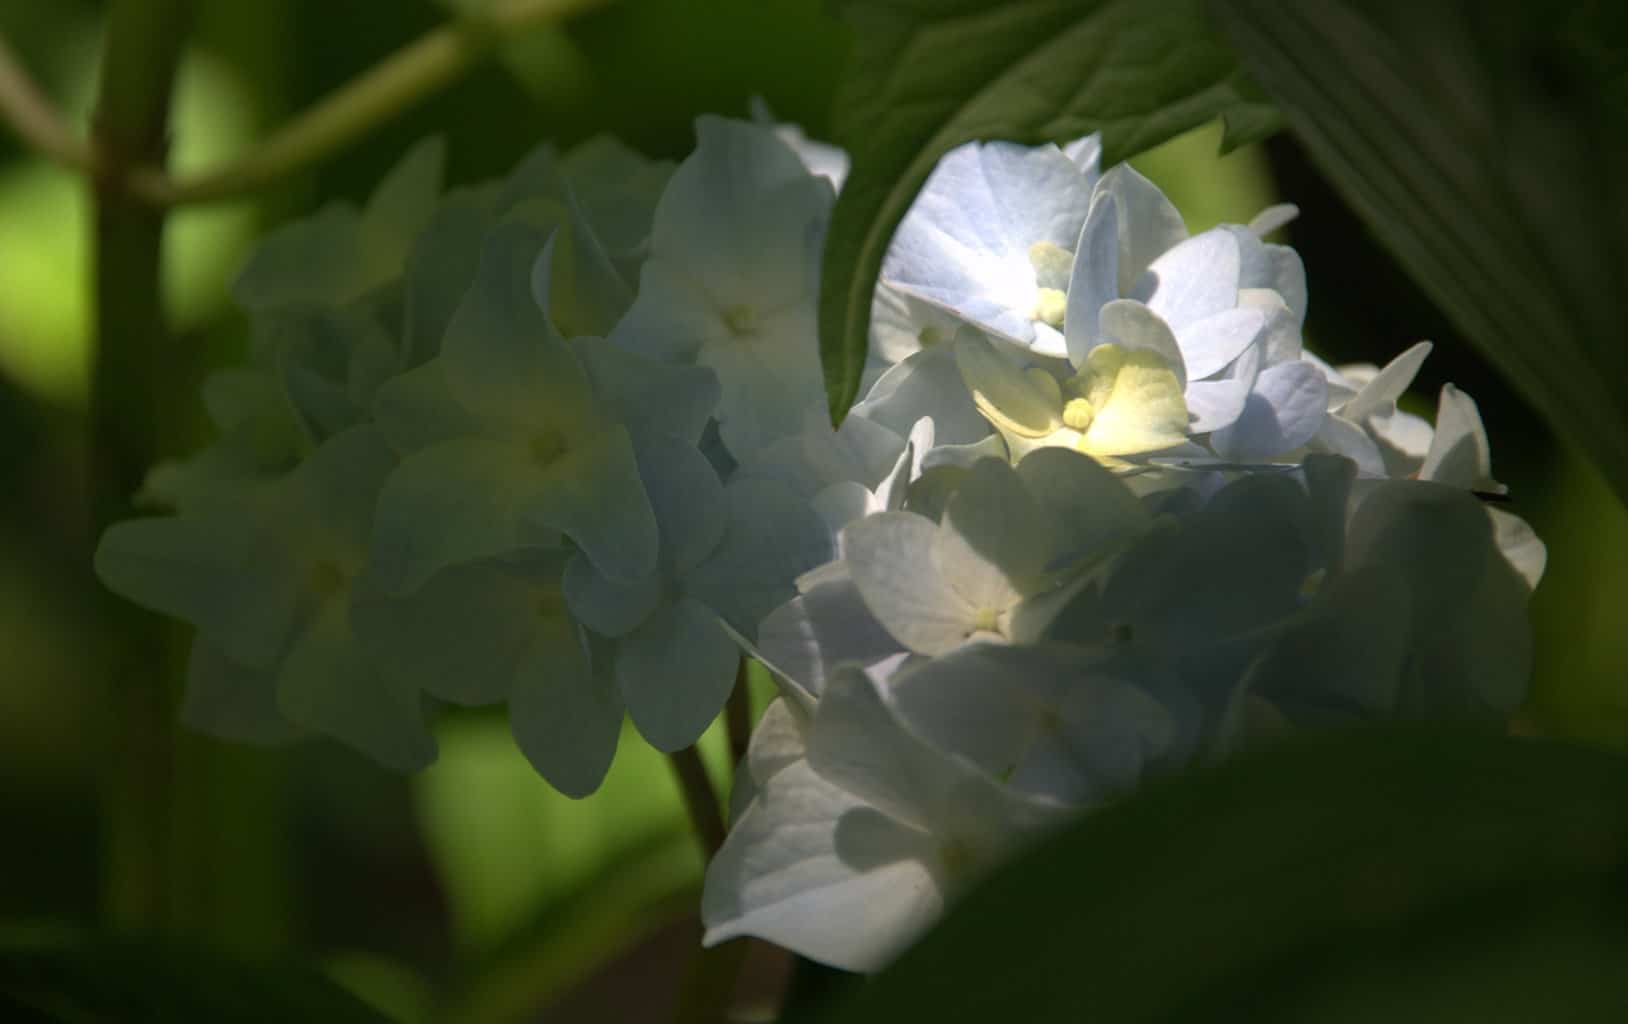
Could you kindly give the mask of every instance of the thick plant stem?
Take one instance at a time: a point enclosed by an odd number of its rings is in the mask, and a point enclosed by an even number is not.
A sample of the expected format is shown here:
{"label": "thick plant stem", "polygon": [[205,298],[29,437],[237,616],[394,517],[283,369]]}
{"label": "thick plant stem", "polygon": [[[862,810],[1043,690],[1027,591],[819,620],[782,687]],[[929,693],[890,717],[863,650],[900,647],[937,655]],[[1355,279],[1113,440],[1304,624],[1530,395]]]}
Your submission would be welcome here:
{"label": "thick plant stem", "polygon": [[[160,449],[161,427],[180,368],[170,364],[160,278],[163,211],[132,201],[121,186],[122,170],[139,165],[162,166],[165,157],[171,92],[190,13],[188,0],[114,0],[109,10],[106,42],[92,130],[99,165],[94,184],[94,319],[96,343],[91,385],[91,500],[96,530],[130,513],[130,499]],[[105,905],[110,924],[134,927],[161,927],[167,915],[169,815],[174,749],[173,702],[170,683],[171,633],[156,618],[108,597],[105,628],[111,653],[109,715],[115,735],[105,788]]]}
{"label": "thick plant stem", "polygon": [[669,761],[672,766],[696,837],[701,847],[704,860],[710,860],[722,844],[725,834],[725,827],[719,799],[706,768],[695,745],[669,754]]}

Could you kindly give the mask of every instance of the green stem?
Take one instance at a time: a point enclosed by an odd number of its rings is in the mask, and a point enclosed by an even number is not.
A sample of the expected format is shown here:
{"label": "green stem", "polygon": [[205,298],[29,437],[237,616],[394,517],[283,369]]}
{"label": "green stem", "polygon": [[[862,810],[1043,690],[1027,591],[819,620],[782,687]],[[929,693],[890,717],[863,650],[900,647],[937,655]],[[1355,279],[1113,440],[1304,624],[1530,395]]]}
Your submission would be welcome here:
{"label": "green stem", "polygon": [[722,844],[726,831],[719,799],[706,768],[695,745],[669,754],[669,761],[673,768],[696,837],[701,847],[704,861],[710,861]]}
{"label": "green stem", "polygon": [[[728,1018],[728,1011],[748,946],[746,940],[735,940],[707,949],[697,948],[677,996],[674,1020],[680,1024],[723,1024]],[[719,799],[696,747],[692,746],[669,755],[696,835],[701,846],[704,862],[710,862],[724,842],[726,830]],[[741,691],[745,690],[743,666],[738,684]]]}
{"label": "green stem", "polygon": [[744,655],[740,660],[733,689],[725,707],[725,722],[731,770],[738,770],[747,755],[752,727],[752,715],[748,660]]}
{"label": "green stem", "polygon": [[438,89],[454,81],[485,57],[506,36],[535,23],[563,18],[602,4],[608,0],[510,0],[479,16],[452,21],[425,34],[305,111],[238,159],[224,167],[179,181],[150,166],[133,167],[126,177],[126,187],[145,202],[160,206],[218,201],[257,191],[325,158]]}
{"label": "green stem", "polygon": [[[92,134],[100,165],[95,183],[94,282],[95,354],[91,385],[91,501],[97,529],[130,514],[130,500],[160,450],[161,427],[180,368],[167,364],[167,325],[162,306],[160,271],[164,212],[133,201],[118,185],[121,167],[164,164],[171,92],[190,13],[188,0],[115,0],[111,5]],[[157,619],[108,597],[106,626],[114,659],[110,672],[112,720],[117,733],[106,786],[106,906],[112,924],[153,927],[163,925],[168,911],[168,848],[174,737],[170,676],[172,635]]]}

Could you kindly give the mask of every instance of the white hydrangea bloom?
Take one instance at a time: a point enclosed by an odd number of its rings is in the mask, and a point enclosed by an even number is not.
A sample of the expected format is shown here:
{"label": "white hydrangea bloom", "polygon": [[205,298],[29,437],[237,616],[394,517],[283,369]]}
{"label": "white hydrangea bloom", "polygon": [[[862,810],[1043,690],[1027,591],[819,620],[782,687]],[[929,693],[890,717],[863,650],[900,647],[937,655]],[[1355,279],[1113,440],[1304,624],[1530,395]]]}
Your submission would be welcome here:
{"label": "white hydrangea bloom", "polygon": [[737,819],[724,846],[708,867],[702,910],[708,946],[741,935],[758,935],[828,964],[852,970],[878,970],[939,916],[949,892],[959,889],[1064,814],[1063,806],[1003,785],[966,760],[925,742],[902,723],[872,679],[850,668],[837,672],[805,725],[783,701],[759,731],[775,740],[749,757],[756,794]]}
{"label": "white hydrangea bloom", "polygon": [[1006,142],[968,143],[945,153],[899,226],[882,267],[883,282],[901,293],[932,303],[1000,337],[1045,357],[1067,355],[1062,333],[1066,294],[1097,173],[1094,159],[1083,167],[1057,146],[1026,147]]}

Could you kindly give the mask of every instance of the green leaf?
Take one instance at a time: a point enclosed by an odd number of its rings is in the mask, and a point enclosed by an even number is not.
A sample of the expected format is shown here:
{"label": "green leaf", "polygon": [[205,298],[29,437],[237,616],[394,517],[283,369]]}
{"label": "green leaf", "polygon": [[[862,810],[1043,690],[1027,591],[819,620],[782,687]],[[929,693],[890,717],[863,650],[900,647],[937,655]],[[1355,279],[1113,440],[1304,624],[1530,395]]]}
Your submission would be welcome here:
{"label": "green leaf", "polygon": [[1287,5],[1266,0],[1218,0],[1219,20],[1321,170],[1443,311],[1563,433],[1593,455],[1621,497],[1628,499],[1628,348],[1622,344],[1628,285],[1628,63],[1628,12],[1618,5],[1569,0],[1543,4],[1323,0]]}
{"label": "green leaf", "polygon": [[865,361],[872,293],[892,233],[940,155],[959,144],[978,139],[1008,139],[1031,143],[1065,140],[1099,130],[1103,132],[1105,165],[1133,155],[1222,114],[1227,117],[1226,149],[1261,138],[1273,131],[1276,119],[1239,75],[1234,59],[1210,30],[1200,0],[1148,3],[1135,0],[888,0],[845,5],[855,40],[849,76],[838,101],[835,135],[853,156],[853,168],[836,205],[824,253],[820,305],[821,347],[833,420],[841,421],[856,394]]}
{"label": "green leaf", "polygon": [[1619,1019],[1628,993],[1618,966],[1628,949],[1628,910],[1622,898],[1628,851],[1628,761],[1624,757],[1541,741],[1422,729],[1375,729],[1309,738],[1239,757],[1215,769],[1148,787],[1136,798],[1086,817],[985,880],[919,945],[821,1019],[856,1024],[902,1021],[1218,1020],[1282,1021]]}
{"label": "green leaf", "polygon": [[8,1012],[7,1019],[66,1021],[115,1021],[139,1024],[181,1021],[226,1021],[273,1024],[290,1022],[382,1024],[386,1019],[320,975],[306,969],[282,965],[256,965],[235,960],[218,953],[158,938],[87,936],[65,933],[40,936],[7,936],[0,940],[0,1008]]}

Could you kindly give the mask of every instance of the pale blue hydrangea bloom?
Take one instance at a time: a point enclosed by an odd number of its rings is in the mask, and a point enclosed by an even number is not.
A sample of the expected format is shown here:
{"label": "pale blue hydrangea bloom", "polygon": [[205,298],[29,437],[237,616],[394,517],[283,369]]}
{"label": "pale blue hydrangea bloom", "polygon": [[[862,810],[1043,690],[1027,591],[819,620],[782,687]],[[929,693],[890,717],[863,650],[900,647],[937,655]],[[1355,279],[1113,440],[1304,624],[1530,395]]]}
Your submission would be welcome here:
{"label": "pale blue hydrangea bloom", "polygon": [[716,412],[722,442],[736,460],[746,460],[776,440],[799,432],[803,411],[823,394],[815,318],[820,251],[834,194],[829,182],[810,173],[791,150],[765,126],[704,116],[697,121],[698,147],[674,174],[656,209],[648,259],[643,268],[635,301],[611,334],[612,340],[642,354],[669,361],[696,363],[716,371],[723,391]]}
{"label": "pale blue hydrangea bloom", "polygon": [[440,356],[415,372],[424,400],[391,407],[403,414],[380,418],[386,432],[404,451],[403,463],[384,485],[373,540],[374,566],[381,586],[392,594],[408,594],[443,567],[558,545],[561,535],[569,537],[607,575],[630,582],[648,574],[656,564],[657,526],[638,475],[631,434],[610,405],[595,394],[581,360],[548,319],[549,231],[522,219],[512,219],[489,231],[474,282],[449,323]]}
{"label": "pale blue hydrangea bloom", "polygon": [[411,149],[373,192],[361,210],[345,202],[332,202],[311,216],[280,227],[261,240],[233,286],[233,297],[254,317],[291,309],[334,307],[363,298],[400,275],[413,239],[432,217],[441,193],[445,154],[444,141],[432,137]]}
{"label": "pale blue hydrangea bloom", "polygon": [[423,768],[435,755],[416,690],[395,685],[376,669],[353,630],[352,596],[366,566],[374,507],[381,484],[395,466],[395,455],[373,427],[358,427],[335,435],[284,478],[193,505],[180,517],[130,520],[110,527],[96,553],[96,573],[110,589],[147,607],[197,626],[183,714],[191,725],[229,737],[265,741],[308,732],[330,735],[401,771]]}
{"label": "pale blue hydrangea bloom", "polygon": [[740,654],[726,624],[749,637],[767,612],[790,596],[794,577],[829,558],[829,539],[808,504],[776,480],[746,478],[724,486],[705,457],[690,443],[670,437],[641,446],[639,465],[661,531],[660,557],[652,574],[630,582],[614,582],[579,554],[567,565],[563,585],[567,605],[591,630],[613,641],[610,655],[615,683],[636,727],[658,749],[677,750],[694,742],[717,714],[732,689]]}

